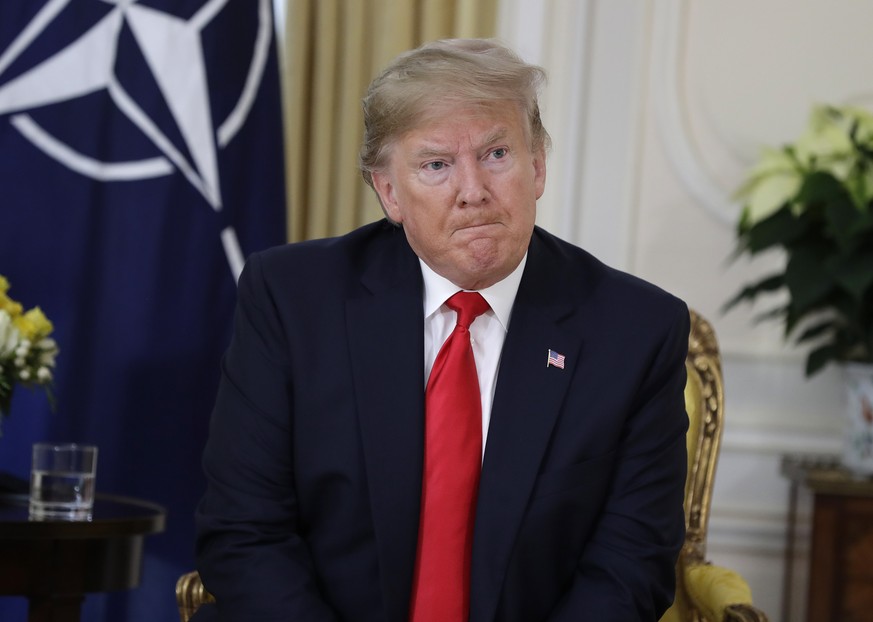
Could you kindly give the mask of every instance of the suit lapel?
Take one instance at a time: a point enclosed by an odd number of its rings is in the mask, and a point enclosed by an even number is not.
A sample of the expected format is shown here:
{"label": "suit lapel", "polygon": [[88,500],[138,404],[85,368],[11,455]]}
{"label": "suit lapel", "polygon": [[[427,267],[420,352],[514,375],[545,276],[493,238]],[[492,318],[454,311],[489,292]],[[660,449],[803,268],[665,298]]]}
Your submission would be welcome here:
{"label": "suit lapel", "polygon": [[421,487],[423,423],[423,323],[421,274],[417,260],[399,230],[386,252],[371,262],[362,282],[370,294],[347,301],[349,343],[374,526],[376,533],[380,574],[387,620],[399,622],[407,619],[412,575],[416,550]]}
{"label": "suit lapel", "polygon": [[[563,400],[582,348],[582,336],[561,321],[575,313],[573,298],[578,296],[579,284],[572,295],[559,284],[561,270],[555,270],[547,253],[535,236],[513,310],[510,329],[503,348],[480,482],[473,550],[471,622],[490,622],[494,617],[511,551]],[[566,356],[564,370],[546,364],[549,348]]]}

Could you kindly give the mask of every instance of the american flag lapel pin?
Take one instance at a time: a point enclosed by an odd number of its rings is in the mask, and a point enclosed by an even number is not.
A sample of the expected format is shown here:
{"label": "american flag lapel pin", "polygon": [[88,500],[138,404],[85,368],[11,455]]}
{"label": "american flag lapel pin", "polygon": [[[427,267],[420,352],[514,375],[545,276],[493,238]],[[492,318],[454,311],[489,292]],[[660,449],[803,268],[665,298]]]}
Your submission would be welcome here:
{"label": "american flag lapel pin", "polygon": [[556,352],[553,350],[549,349],[547,359],[547,367],[551,366],[555,367],[559,369],[564,369],[565,361],[565,356]]}

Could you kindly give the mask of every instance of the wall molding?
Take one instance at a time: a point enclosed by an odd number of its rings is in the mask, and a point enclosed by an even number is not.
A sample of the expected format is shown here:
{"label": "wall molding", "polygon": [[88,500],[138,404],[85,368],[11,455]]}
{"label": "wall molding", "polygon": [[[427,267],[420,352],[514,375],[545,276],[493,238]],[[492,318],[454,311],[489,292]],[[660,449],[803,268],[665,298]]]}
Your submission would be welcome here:
{"label": "wall molding", "polygon": [[[787,516],[785,511],[769,510],[737,510],[733,508],[722,508],[714,505],[708,531],[707,544],[708,553],[716,555],[720,553],[735,554],[741,552],[764,556],[784,556],[787,544]],[[799,516],[796,534],[800,542],[807,542],[811,532],[810,516]],[[802,556],[808,554],[808,545],[800,545],[795,541],[795,556]]]}
{"label": "wall molding", "polygon": [[801,428],[780,425],[760,426],[750,423],[733,421],[725,428],[722,440],[722,453],[751,453],[767,455],[798,454],[821,455],[831,455],[840,453],[842,449],[841,432],[837,426],[829,426]]}
{"label": "wall molding", "polygon": [[574,239],[584,248],[611,266],[624,270],[632,270],[634,230],[640,205],[640,163],[638,146],[642,144],[643,118],[648,63],[647,48],[650,26],[650,4],[610,0],[591,1],[593,8],[589,20],[593,27],[587,52],[589,63],[584,132],[575,138],[575,148],[582,156],[567,173],[577,177],[576,192],[565,197],[566,209],[576,213]]}
{"label": "wall molding", "polygon": [[556,147],[559,157],[551,159],[550,166],[556,168],[558,180],[552,187],[558,189],[553,197],[559,230],[571,242],[578,243],[581,239],[579,234],[581,217],[578,203],[585,177],[584,173],[580,175],[583,165],[590,105],[590,86],[592,71],[592,49],[594,34],[594,20],[595,4],[591,2],[573,3],[569,14],[552,14],[552,22],[572,24],[568,32],[560,33],[566,35],[551,43],[549,56],[564,65],[552,71],[552,78],[569,84],[559,93],[552,90],[548,105],[560,113],[552,118],[553,132],[560,128],[561,133]]}
{"label": "wall molding", "polygon": [[692,137],[681,95],[682,88],[681,71],[683,57],[688,6],[687,0],[662,0],[654,5],[653,46],[654,54],[652,92],[659,133],[666,150],[668,158],[681,182],[697,204],[725,225],[734,226],[739,209],[738,205],[730,199],[730,192],[718,184],[706,168],[697,150]]}

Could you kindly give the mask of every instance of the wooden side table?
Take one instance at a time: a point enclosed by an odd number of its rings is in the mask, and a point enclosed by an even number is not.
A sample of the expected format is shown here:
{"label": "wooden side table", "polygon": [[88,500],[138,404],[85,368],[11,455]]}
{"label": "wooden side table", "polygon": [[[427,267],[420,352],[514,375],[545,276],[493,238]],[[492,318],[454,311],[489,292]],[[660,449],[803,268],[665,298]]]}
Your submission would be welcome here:
{"label": "wooden side table", "polygon": [[[806,622],[873,622],[873,478],[858,477],[842,468],[835,457],[821,457],[783,456],[781,473],[791,481],[783,617],[787,621],[796,622],[797,618],[790,615],[793,597],[801,590],[806,590]],[[804,573],[796,574],[798,541],[803,542],[798,506],[811,507],[811,530],[809,534],[809,561]],[[806,574],[807,581],[795,579]]]}
{"label": "wooden side table", "polygon": [[85,593],[129,589],[139,585],[142,560],[142,547],[145,536],[163,531],[165,524],[165,510],[160,506],[136,499],[97,494],[91,521],[33,521],[28,518],[27,495],[5,495],[0,498],[0,594],[26,596],[29,600],[28,622],[78,622]]}

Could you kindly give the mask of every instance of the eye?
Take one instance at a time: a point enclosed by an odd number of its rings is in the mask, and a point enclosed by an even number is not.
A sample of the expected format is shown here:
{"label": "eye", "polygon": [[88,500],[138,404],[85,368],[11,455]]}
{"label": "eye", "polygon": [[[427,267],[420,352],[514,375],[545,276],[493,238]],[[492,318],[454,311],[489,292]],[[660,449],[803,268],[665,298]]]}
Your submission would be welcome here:
{"label": "eye", "polygon": [[507,155],[508,151],[506,148],[497,148],[492,151],[491,154],[494,159],[502,159]]}
{"label": "eye", "polygon": [[432,161],[432,162],[425,163],[423,167],[426,171],[430,171],[434,172],[442,170],[445,166],[445,162],[439,161]]}

